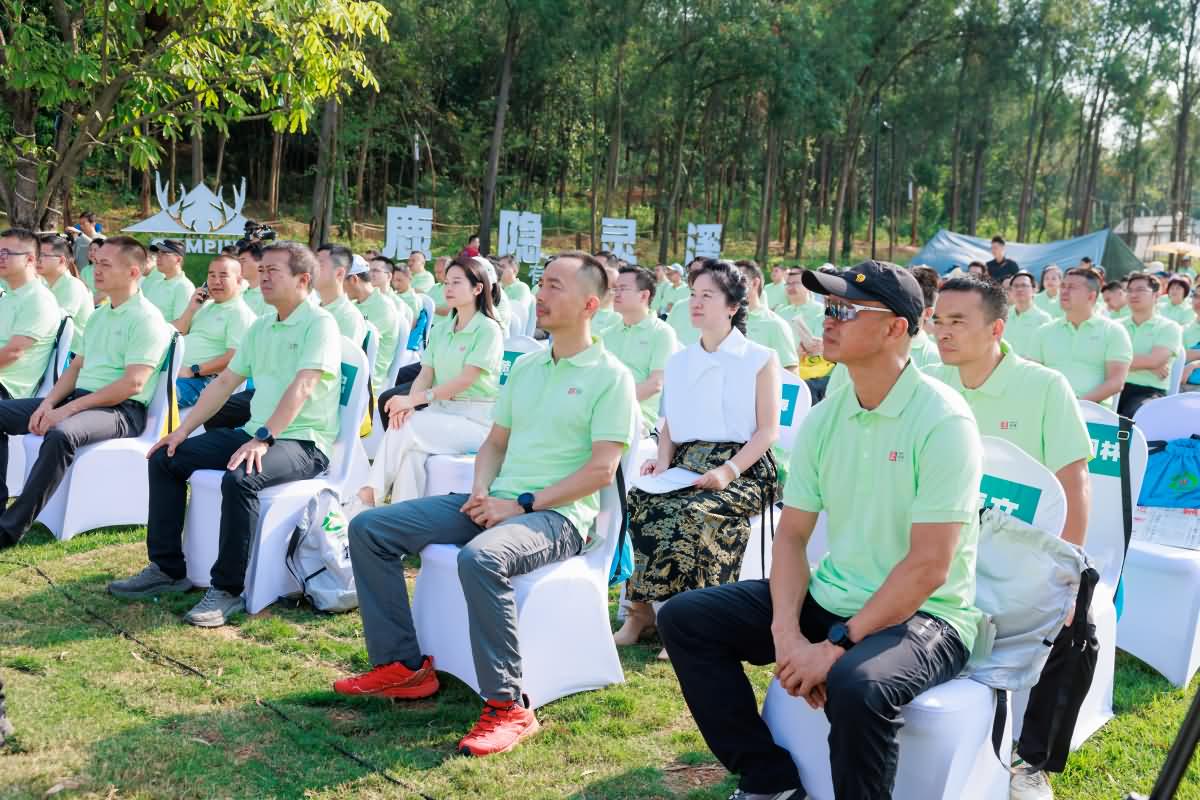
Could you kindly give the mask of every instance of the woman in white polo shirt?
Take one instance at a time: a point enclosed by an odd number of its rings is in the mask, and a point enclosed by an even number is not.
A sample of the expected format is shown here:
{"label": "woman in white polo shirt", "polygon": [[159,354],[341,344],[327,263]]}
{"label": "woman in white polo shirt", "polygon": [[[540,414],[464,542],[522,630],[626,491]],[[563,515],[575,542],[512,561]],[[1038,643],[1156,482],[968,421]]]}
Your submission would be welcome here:
{"label": "woman in white polo shirt", "polygon": [[383,407],[388,419],[388,429],[370,472],[369,483],[357,493],[361,506],[372,507],[389,497],[394,504],[423,496],[425,480],[425,459],[432,454],[456,454],[478,451],[491,426],[503,354],[503,334],[495,316],[491,283],[480,260],[459,256],[447,267],[444,286],[445,300],[450,309],[447,319],[431,329],[429,343],[421,358],[421,369],[408,394],[393,396]]}
{"label": "woman in white polo shirt", "polygon": [[750,531],[749,519],[777,498],[777,469],[770,448],[777,436],[780,410],[780,366],[775,351],[746,339],[748,282],[736,266],[724,261],[708,260],[691,276],[690,320],[701,338],[666,361],[657,458],[642,466],[642,475],[654,475],[678,466],[702,475],[692,487],[664,494],[651,494],[634,488],[629,497],[630,527],[636,551],[647,560],[628,583],[629,606],[624,626],[614,637],[618,644],[634,644],[654,623],[653,605],[684,591],[737,581]]}

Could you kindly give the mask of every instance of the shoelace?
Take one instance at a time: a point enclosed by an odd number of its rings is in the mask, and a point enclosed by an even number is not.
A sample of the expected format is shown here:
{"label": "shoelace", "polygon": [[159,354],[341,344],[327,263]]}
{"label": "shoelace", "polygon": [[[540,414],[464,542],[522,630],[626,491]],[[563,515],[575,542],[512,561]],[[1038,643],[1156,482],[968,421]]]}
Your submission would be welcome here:
{"label": "shoelace", "polygon": [[485,707],[485,709],[475,727],[477,731],[490,733],[495,731],[501,724],[499,713],[502,709],[492,706]]}

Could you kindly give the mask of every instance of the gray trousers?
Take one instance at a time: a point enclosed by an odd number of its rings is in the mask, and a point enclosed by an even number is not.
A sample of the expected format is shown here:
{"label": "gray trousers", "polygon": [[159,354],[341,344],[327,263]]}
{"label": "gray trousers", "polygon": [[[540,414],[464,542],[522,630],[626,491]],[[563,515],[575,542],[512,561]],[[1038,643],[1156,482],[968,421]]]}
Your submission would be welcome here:
{"label": "gray trousers", "polygon": [[520,700],[522,671],[518,642],[517,608],[511,578],[580,553],[583,539],[567,519],[553,510],[519,515],[493,528],[483,529],[459,510],[469,497],[461,493],[423,498],[365,511],[350,521],[349,545],[368,653],[372,667],[399,661],[414,669],[423,656],[416,636],[403,569],[403,557],[417,554],[428,544],[452,544],[462,547],[456,562],[468,609],[470,642],[481,694],[492,701]]}

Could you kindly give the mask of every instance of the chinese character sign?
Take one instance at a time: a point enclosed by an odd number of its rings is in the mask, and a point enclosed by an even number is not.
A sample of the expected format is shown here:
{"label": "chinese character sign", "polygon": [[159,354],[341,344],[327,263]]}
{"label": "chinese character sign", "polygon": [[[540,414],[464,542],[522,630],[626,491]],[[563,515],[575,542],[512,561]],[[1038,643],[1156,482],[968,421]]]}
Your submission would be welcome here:
{"label": "chinese character sign", "polygon": [[427,258],[431,258],[432,210],[409,205],[404,207],[391,207],[387,208],[385,245],[382,254],[389,258],[398,260],[407,258],[412,252],[421,251]]}
{"label": "chinese character sign", "polygon": [[532,212],[522,212],[502,210],[500,215],[498,256],[514,255],[520,263],[535,264],[540,263],[541,251],[542,228],[540,215]]}
{"label": "chinese character sign", "polygon": [[603,218],[601,230],[601,248],[610,251],[619,258],[632,264],[636,264],[636,220],[631,219]]}
{"label": "chinese character sign", "polygon": [[694,258],[720,258],[722,224],[696,224],[688,223],[685,250],[685,265],[690,263]]}
{"label": "chinese character sign", "polygon": [[1117,439],[1118,431],[1118,426],[1101,423],[1088,422],[1087,425],[1091,441],[1092,457],[1088,465],[1089,473],[1114,477],[1120,477],[1120,445]]}
{"label": "chinese character sign", "polygon": [[982,478],[979,492],[981,506],[985,508],[995,508],[1003,513],[1014,517],[1032,525],[1040,502],[1042,491],[1038,488],[1013,482],[1003,478],[985,474]]}

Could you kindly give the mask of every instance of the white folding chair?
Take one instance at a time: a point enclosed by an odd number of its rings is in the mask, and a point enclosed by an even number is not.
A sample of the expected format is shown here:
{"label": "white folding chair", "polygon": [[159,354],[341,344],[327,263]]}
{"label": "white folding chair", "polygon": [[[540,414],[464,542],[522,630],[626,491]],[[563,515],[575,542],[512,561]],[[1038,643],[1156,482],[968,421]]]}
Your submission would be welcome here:
{"label": "white folding chair", "polygon": [[[366,484],[369,478],[370,462],[363,438],[358,437],[352,450],[351,462],[346,484],[339,489],[343,496],[348,497],[360,487]],[[367,332],[361,345],[367,360],[369,371],[373,374],[375,360],[378,356],[380,337],[378,330],[369,320],[366,324]],[[377,397],[372,388],[368,397]],[[374,417],[372,417],[372,433],[374,430]],[[359,428],[364,420],[360,419]],[[426,295],[419,295],[422,299]],[[372,409],[373,415],[376,409]]]}
{"label": "white folding chair", "polygon": [[[61,321],[55,345],[52,351],[42,378],[35,390],[33,397],[45,397],[69,363],[74,333],[74,325],[72,317],[64,316]],[[18,496],[23,488],[28,469],[33,464],[26,459],[24,443],[24,435],[14,435],[9,437],[8,450],[8,463],[6,473],[6,483],[10,497]]]}
{"label": "white folding chair", "polygon": [[1175,359],[1168,379],[1167,396],[1177,395],[1180,391],[1183,370],[1187,362],[1186,346]]}
{"label": "white folding chair", "polygon": [[536,300],[535,296],[532,292],[527,303],[527,319],[524,334],[529,337],[533,337],[536,331],[537,326],[536,311]]}
{"label": "white folding chair", "polygon": [[[522,689],[535,708],[571,694],[625,681],[611,632],[608,610],[608,579],[622,521],[622,502],[614,482],[600,492],[600,511],[587,549],[579,555],[512,578],[518,613],[518,636],[523,670]],[[438,670],[451,674],[478,691],[479,685],[470,644],[466,602],[458,575],[457,558],[460,547],[437,544],[423,548],[412,601],[415,624],[422,651],[432,656]],[[626,476],[635,468],[635,448],[630,447],[621,461]],[[635,412],[632,435],[636,441],[641,416]]]}
{"label": "white folding chair", "polygon": [[[428,343],[430,329],[437,320],[436,313],[436,304],[432,297],[426,294],[418,294],[421,308],[427,312],[428,323],[423,333],[420,350],[423,350]],[[414,318],[414,326],[417,320]]]}
{"label": "white folding chair", "polygon": [[[1112,706],[1117,636],[1117,623],[1114,597],[1121,578],[1125,552],[1118,438],[1118,416],[1112,410],[1088,401],[1080,401],[1080,406],[1092,440],[1093,456],[1088,465],[1091,486],[1089,520],[1084,549],[1101,576],[1092,600],[1092,611],[1100,648],[1098,661],[1091,688],[1083,703],[1072,739],[1072,750],[1076,748],[1114,716]],[[1135,426],[1131,432],[1130,459],[1131,493],[1135,503],[1140,491],[1148,455],[1145,435]]]}
{"label": "white folding chair", "polygon": [[[1178,688],[1187,687],[1200,666],[1200,551],[1135,540],[1131,542],[1124,569],[1124,609],[1117,628],[1117,646],[1147,663]],[[1148,440],[1163,441],[1185,438],[1200,432],[1200,393],[1181,393],[1147,402],[1135,414],[1135,429],[1140,430]],[[1135,499],[1141,491],[1134,489]]]}
{"label": "white folding chair", "polygon": [[382,416],[383,410],[378,401],[379,395],[395,386],[399,370],[403,367],[416,362],[419,357],[416,352],[407,349],[407,342],[411,330],[409,325],[401,321],[395,351],[383,386],[376,388],[376,405],[374,410],[371,433],[362,442],[367,458],[373,460],[381,444],[386,428],[386,421]]}
{"label": "white folding chair", "polygon": [[[362,349],[343,336],[342,350],[339,428],[327,471],[314,479],[296,481],[265,489],[259,493],[260,513],[258,529],[252,545],[244,592],[247,612],[256,613],[282,597],[299,591],[300,587],[286,567],[285,558],[289,539],[307,503],[324,488],[340,493],[348,477],[353,448],[358,440],[358,430],[366,410],[370,368]],[[218,552],[221,511],[221,486],[225,470],[197,470],[190,479],[191,495],[187,510],[183,543],[189,579],[195,586],[209,586],[211,569]]]}
{"label": "white folding chair", "polygon": [[[164,434],[170,411],[169,398],[174,398],[174,384],[185,356],[183,337],[176,334],[170,351],[171,359],[165,359],[157,375],[157,382],[147,410],[145,427],[140,436],[113,439],[83,446],[77,452],[73,463],[37,518],[60,540],[68,540],[81,532],[113,525],[146,525],[148,509],[148,479],[145,458],[147,452]],[[25,456],[31,466],[36,460],[43,438],[29,433],[24,438]]]}
{"label": "white folding chair", "polygon": [[528,322],[529,308],[528,304],[523,303],[511,302],[510,305],[511,312],[509,324],[509,330],[506,332],[507,336],[512,337],[524,335],[527,329]]}
{"label": "white folding chair", "polygon": [[[776,443],[786,451],[790,451],[800,424],[811,408],[811,395],[806,383],[791,372],[780,370],[781,389],[780,429]],[[769,575],[771,560],[770,540],[762,535],[762,515],[756,515],[750,519],[751,532],[743,558],[738,580],[758,579]],[[769,538],[773,539],[774,531],[772,526]]]}
{"label": "white folding chair", "polygon": [[984,454],[983,473],[980,490],[981,507],[995,508],[1054,536],[1061,536],[1067,517],[1067,503],[1063,487],[1055,475],[1015,444],[996,437],[982,436]]}
{"label": "white folding chair", "polygon": [[511,335],[505,340],[499,382],[501,386],[507,382],[510,369],[519,356],[529,352],[535,352],[545,348],[544,344],[528,336],[520,335]]}

